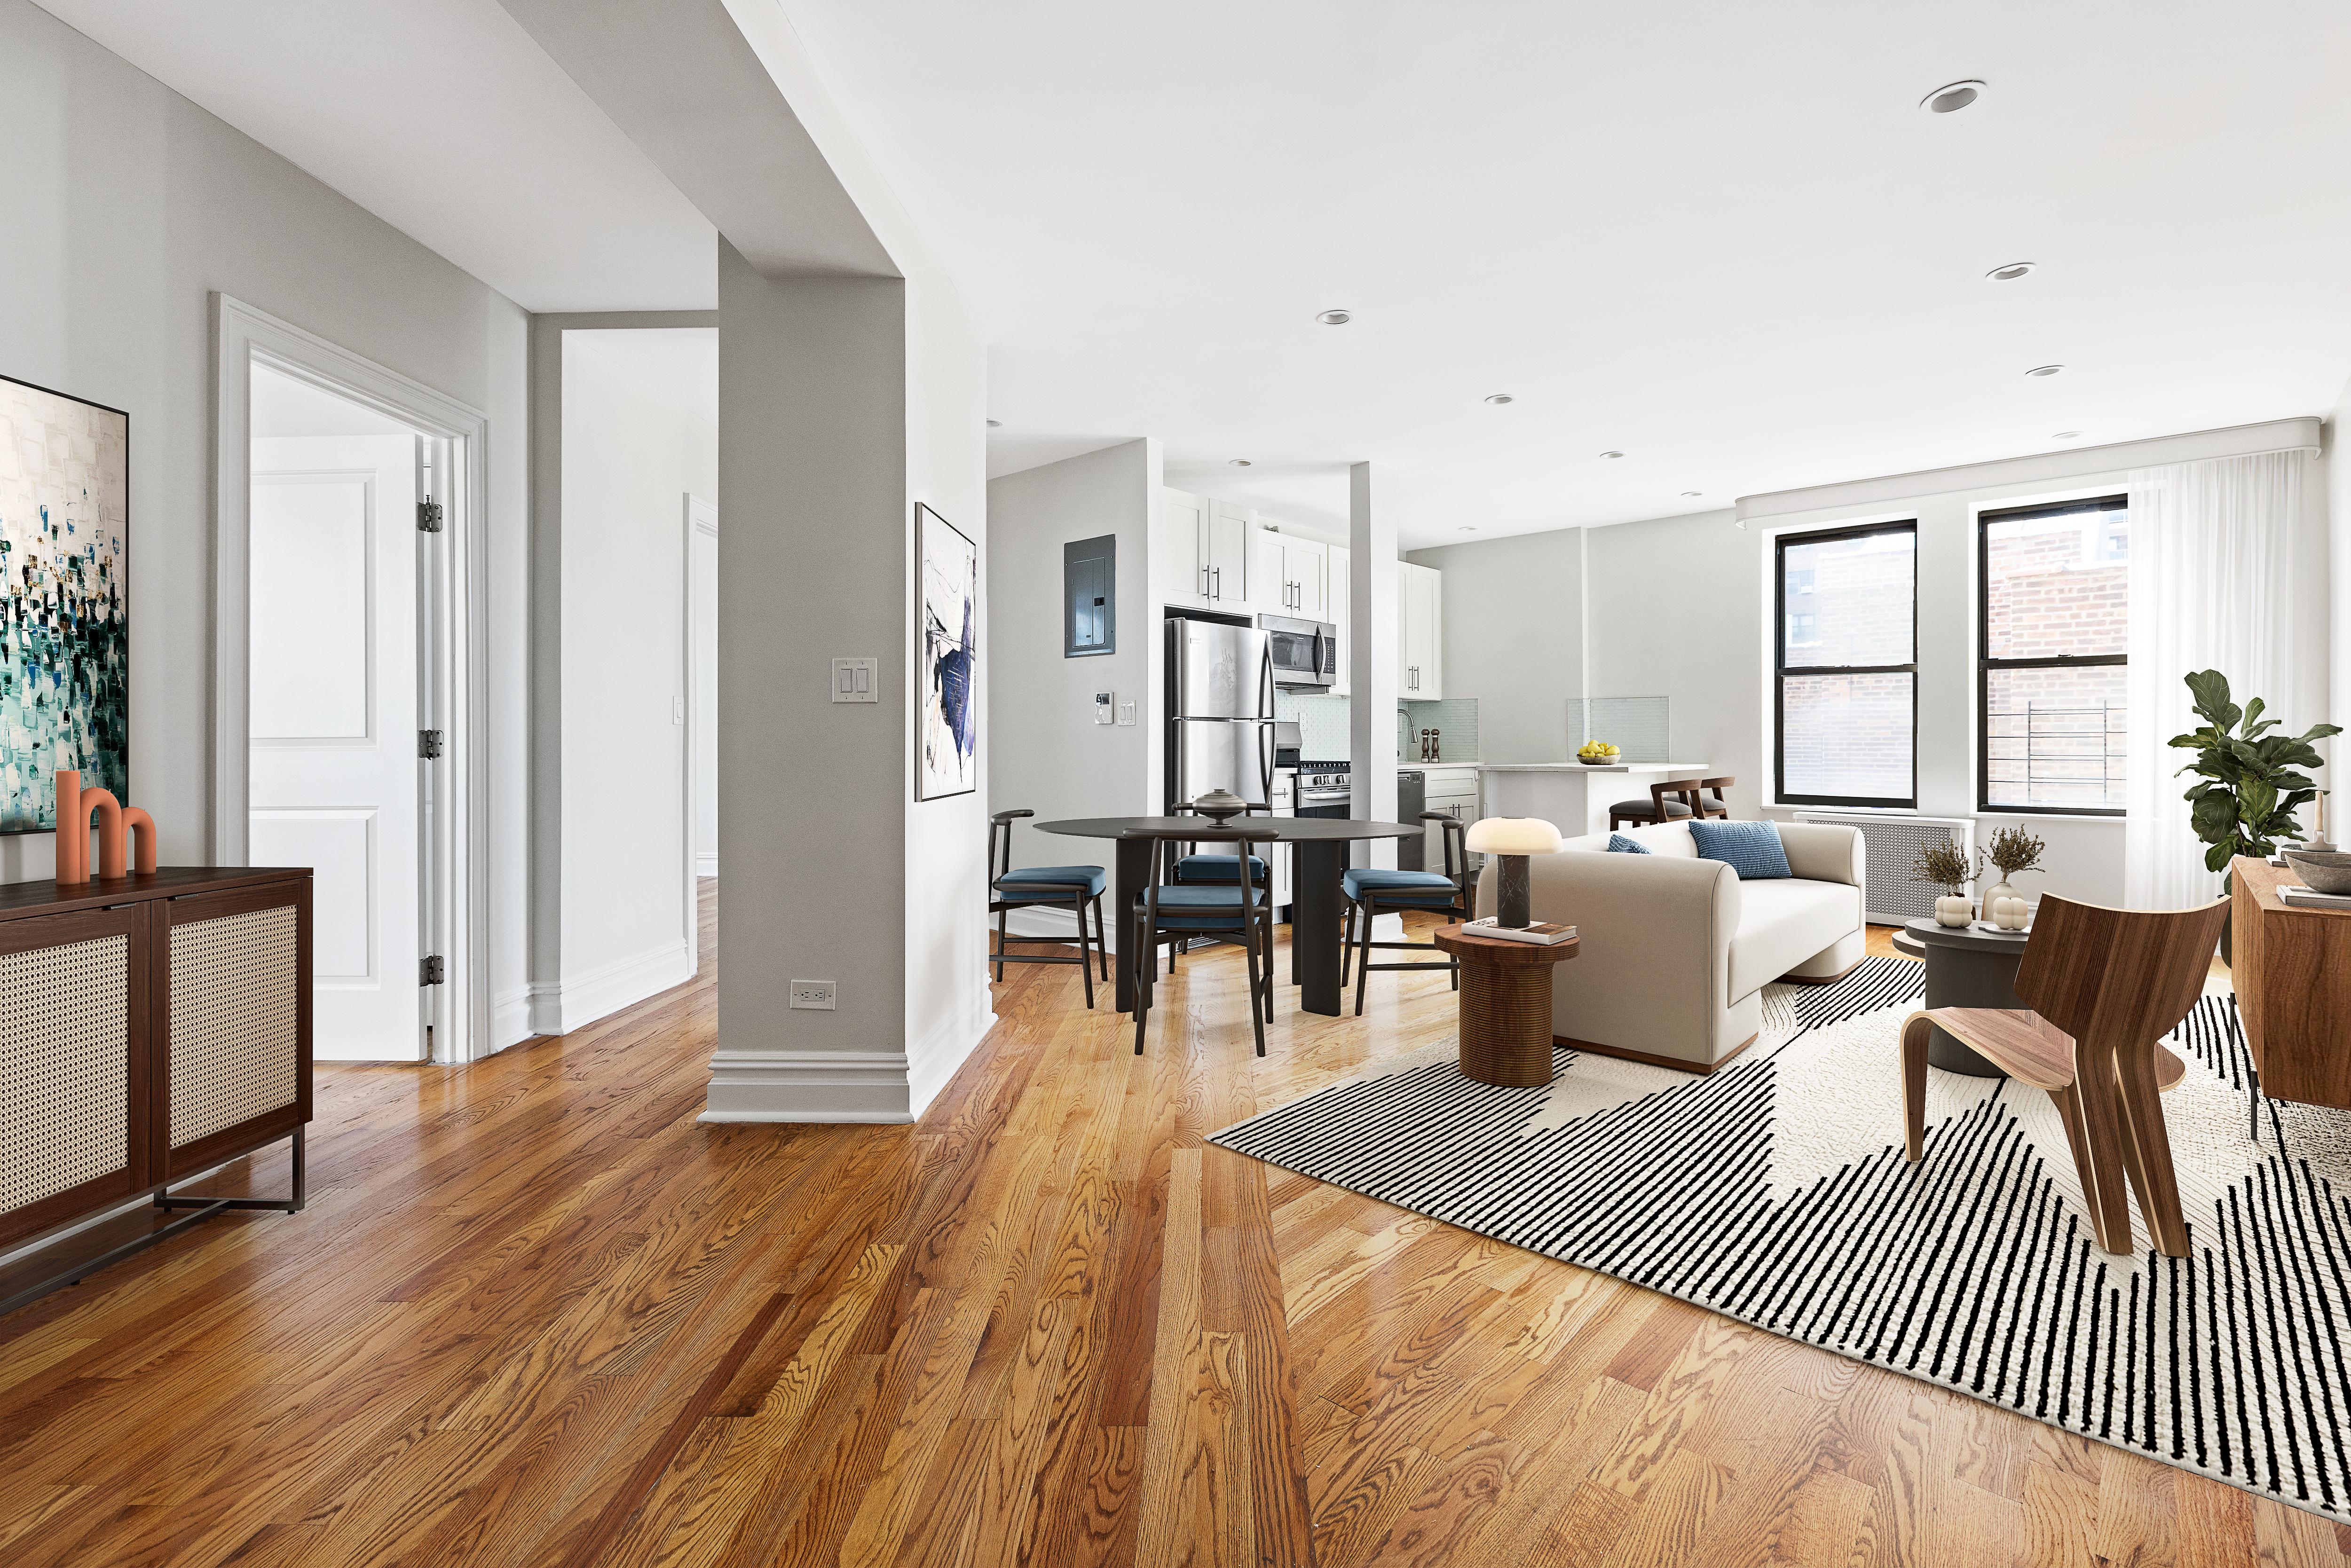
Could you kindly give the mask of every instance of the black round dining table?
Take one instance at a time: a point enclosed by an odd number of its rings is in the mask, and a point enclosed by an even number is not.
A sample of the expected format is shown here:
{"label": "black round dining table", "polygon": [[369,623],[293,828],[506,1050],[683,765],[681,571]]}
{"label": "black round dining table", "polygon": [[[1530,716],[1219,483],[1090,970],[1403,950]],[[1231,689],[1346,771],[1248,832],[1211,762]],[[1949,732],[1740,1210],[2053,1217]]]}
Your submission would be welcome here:
{"label": "black round dining table", "polygon": [[[1423,824],[1332,818],[1250,815],[1228,824],[1273,832],[1277,841],[1297,846],[1293,869],[1292,981],[1300,987],[1301,1010],[1331,1016],[1341,1014],[1342,876],[1346,867],[1346,846],[1353,841],[1416,836],[1426,831]],[[1117,840],[1114,897],[1122,929],[1143,894],[1149,873],[1149,840],[1125,838],[1135,831],[1182,837],[1211,825],[1199,816],[1137,816],[1061,820],[1032,823],[1037,831],[1059,835]],[[1134,973],[1123,962],[1117,967],[1115,1008],[1131,1013],[1135,1004]]]}

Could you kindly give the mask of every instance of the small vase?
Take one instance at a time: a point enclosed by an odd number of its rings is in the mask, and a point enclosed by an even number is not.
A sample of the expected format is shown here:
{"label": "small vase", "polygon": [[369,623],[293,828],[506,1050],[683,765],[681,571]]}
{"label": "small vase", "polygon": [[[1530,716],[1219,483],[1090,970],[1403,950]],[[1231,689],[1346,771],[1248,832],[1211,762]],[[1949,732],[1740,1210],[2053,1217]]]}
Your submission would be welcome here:
{"label": "small vase", "polygon": [[1980,896],[1986,919],[1991,918],[1996,906],[1995,901],[2001,899],[2021,897],[2004,879],[1981,891]]}
{"label": "small vase", "polygon": [[1970,925],[1974,920],[1974,907],[1971,900],[1962,896],[1942,895],[1935,900],[1935,918],[1940,925],[1956,928]]}

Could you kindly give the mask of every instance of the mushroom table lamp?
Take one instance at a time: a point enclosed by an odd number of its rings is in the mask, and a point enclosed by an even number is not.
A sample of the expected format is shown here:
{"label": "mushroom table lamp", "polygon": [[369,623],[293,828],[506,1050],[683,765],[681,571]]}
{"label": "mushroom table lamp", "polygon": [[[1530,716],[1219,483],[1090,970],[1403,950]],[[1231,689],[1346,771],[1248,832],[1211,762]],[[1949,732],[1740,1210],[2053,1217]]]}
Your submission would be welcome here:
{"label": "mushroom table lamp", "polygon": [[1496,924],[1501,927],[1522,928],[1530,925],[1530,855],[1558,853],[1562,841],[1555,825],[1541,819],[1497,817],[1479,820],[1468,829],[1465,842],[1468,850],[1499,857]]}

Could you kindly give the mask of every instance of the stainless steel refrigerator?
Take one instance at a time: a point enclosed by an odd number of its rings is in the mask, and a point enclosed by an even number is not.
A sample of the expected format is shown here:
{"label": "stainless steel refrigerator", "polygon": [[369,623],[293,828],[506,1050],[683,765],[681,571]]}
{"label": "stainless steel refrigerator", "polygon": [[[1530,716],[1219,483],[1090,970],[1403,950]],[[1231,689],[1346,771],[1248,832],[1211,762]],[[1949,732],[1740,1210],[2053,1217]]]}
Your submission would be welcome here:
{"label": "stainless steel refrigerator", "polygon": [[1274,674],[1268,634],[1254,628],[1173,617],[1165,621],[1167,689],[1166,804],[1172,806],[1221,787],[1252,804],[1269,802],[1275,768]]}

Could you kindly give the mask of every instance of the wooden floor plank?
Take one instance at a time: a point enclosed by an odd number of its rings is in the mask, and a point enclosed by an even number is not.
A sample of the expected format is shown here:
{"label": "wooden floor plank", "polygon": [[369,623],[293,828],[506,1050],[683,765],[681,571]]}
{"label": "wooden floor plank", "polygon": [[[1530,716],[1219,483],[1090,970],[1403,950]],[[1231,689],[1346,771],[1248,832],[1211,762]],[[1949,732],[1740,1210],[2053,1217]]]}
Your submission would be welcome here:
{"label": "wooden floor plank", "polygon": [[[1143,1057],[1123,1015],[1084,1009],[1069,969],[1015,966],[995,990],[998,1025],[915,1126],[706,1126],[696,1121],[716,1027],[715,884],[705,883],[705,965],[695,981],[566,1037],[533,1041],[465,1068],[321,1066],[308,1212],[216,1220],[0,1321],[0,1559],[17,1563],[595,1568],[726,1563],[889,1565],[1468,1564],[2344,1563],[2342,1526],[1206,1145],[1215,1129],[1451,1035],[1457,1002],[1442,973],[1374,975],[1363,1018],[1301,1015],[1289,988],[1258,1059],[1231,948],[1198,951],[1161,984]],[[284,1168],[256,1160],[217,1179],[267,1190]]]}

